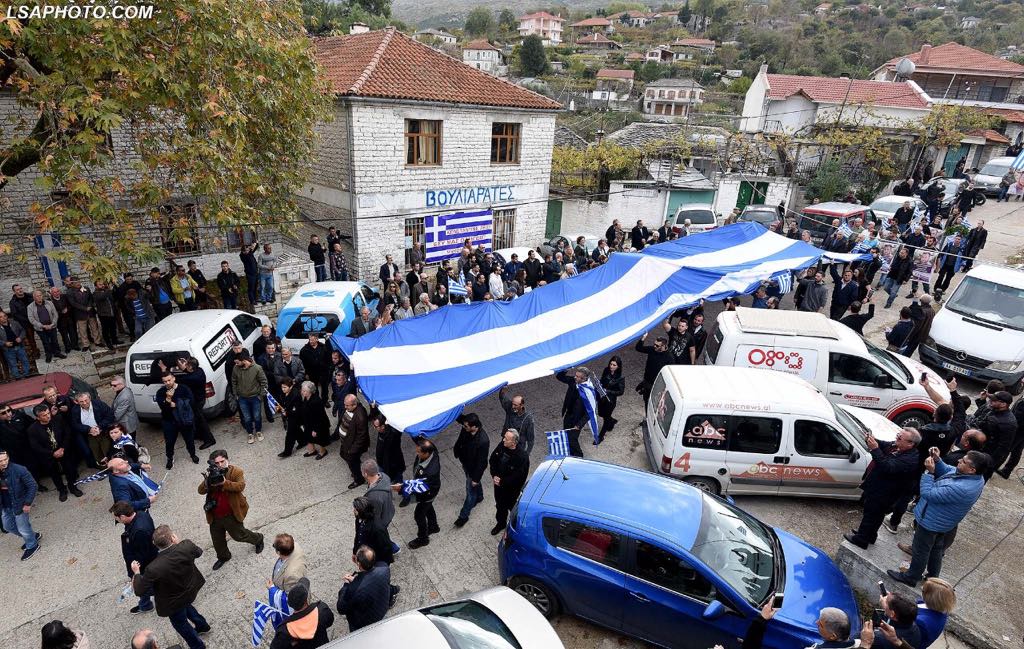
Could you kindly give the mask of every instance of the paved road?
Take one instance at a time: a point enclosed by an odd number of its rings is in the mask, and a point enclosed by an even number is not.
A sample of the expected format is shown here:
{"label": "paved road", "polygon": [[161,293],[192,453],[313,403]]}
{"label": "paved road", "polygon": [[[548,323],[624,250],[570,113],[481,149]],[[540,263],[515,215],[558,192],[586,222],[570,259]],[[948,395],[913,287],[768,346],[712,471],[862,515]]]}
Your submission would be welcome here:
{"label": "paved road", "polygon": [[[131,602],[117,603],[126,576],[119,551],[119,532],[107,511],[111,497],[106,482],[86,486],[86,497],[59,503],[54,492],[38,497],[32,521],[44,537],[41,551],[29,562],[17,562],[17,539],[7,535],[1,544],[5,614],[0,620],[0,646],[20,649],[38,646],[39,627],[55,618],[86,631],[95,647],[122,647],[135,629],[150,625],[163,637],[162,647],[177,641],[167,621],[153,615],[129,616]],[[281,531],[293,534],[306,551],[314,595],[333,605],[342,575],[349,570],[353,526],[351,500],[362,492],[346,490],[349,479],[346,467],[335,454],[320,462],[296,456],[282,460],[276,457],[283,438],[279,422],[268,427],[265,442],[246,446],[239,425],[220,420],[214,426],[220,445],[230,450],[232,462],[245,469],[251,509],[247,525],[270,538]],[[452,527],[464,494],[461,471],[450,452],[457,432],[451,428],[436,439],[442,452],[443,488],[437,504],[442,531],[426,549],[402,551],[393,569],[395,582],[403,587],[395,612],[451,598],[497,583],[496,539],[488,534],[493,524],[493,497],[490,493],[463,529]],[[208,580],[196,604],[213,623],[209,646],[230,649],[247,647],[253,599],[260,597],[273,561],[270,550],[255,556],[250,546],[230,545],[235,557],[219,572],[209,571],[214,559],[202,512],[202,498],[196,493],[200,468],[189,463],[181,448],[175,468],[166,477],[165,491],[152,511],[158,523],[168,523],[184,538],[191,538],[208,552],[198,561]],[[833,553],[841,534],[860,518],[854,503],[807,499],[741,498],[738,503],[770,524],[778,525]],[[584,447],[588,457],[647,469],[642,444],[636,429],[642,417],[641,399],[631,389],[639,379],[643,358],[630,348],[619,350],[630,378],[628,394],[618,402],[620,424],[600,447]],[[984,258],[1001,261],[1024,246],[1021,204],[995,205],[990,202],[974,218],[986,218],[991,234]],[[514,387],[525,396],[541,427],[557,427],[564,386],[550,377]],[[574,619],[561,618],[555,625],[568,648],[635,647],[643,645]],[[479,413],[494,443],[503,415],[494,396],[471,405],[468,409]],[[403,546],[416,534],[411,509],[399,509],[392,534]],[[145,427],[140,438],[154,453],[154,466],[162,466],[162,441],[156,427]],[[898,310],[881,311],[867,329],[872,338],[880,341],[882,329],[895,321]],[[342,635],[347,626],[339,620],[331,637]],[[1015,618],[1020,610],[1008,604],[1004,615]],[[607,356],[589,364],[599,370],[607,361]],[[535,464],[543,457],[539,446],[532,457]],[[709,322],[716,310],[708,306]],[[411,441],[404,446],[411,457]]]}

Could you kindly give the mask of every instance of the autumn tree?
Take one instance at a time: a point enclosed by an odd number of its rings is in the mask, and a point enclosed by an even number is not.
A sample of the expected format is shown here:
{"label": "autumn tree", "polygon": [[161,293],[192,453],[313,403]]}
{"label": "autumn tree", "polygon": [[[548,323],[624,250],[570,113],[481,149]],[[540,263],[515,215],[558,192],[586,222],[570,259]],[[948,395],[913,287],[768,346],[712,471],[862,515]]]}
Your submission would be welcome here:
{"label": "autumn tree", "polygon": [[[224,229],[234,226],[285,225],[298,215],[292,196],[302,187],[315,143],[314,124],[326,116],[330,98],[321,80],[304,30],[299,0],[164,0],[150,19],[0,20],[0,89],[12,90],[24,119],[14,124],[0,123],[0,189],[30,168],[41,176],[36,182],[50,192],[51,199],[33,206],[31,221],[22,225],[5,218],[3,228],[28,238],[40,232],[59,232],[79,249],[78,262],[92,276],[111,277],[126,263],[154,262],[164,255],[152,242],[162,207],[184,195],[200,202],[204,223]],[[172,222],[171,240],[191,237],[187,220]]]}

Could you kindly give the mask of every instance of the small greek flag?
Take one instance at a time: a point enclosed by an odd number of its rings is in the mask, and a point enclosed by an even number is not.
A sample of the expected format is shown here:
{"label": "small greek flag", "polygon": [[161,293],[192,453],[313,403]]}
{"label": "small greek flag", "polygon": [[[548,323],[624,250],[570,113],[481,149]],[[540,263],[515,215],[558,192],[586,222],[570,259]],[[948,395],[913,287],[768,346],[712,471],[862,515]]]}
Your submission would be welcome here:
{"label": "small greek flag", "polygon": [[465,284],[457,280],[450,280],[448,289],[449,295],[452,295],[466,297],[468,296],[468,292],[466,288]]}
{"label": "small greek flag", "polygon": [[273,623],[275,628],[283,622],[285,616],[285,612],[259,601],[254,601],[254,608],[252,634],[252,646],[257,647],[261,644],[266,628],[268,622]]}
{"label": "small greek flag", "polygon": [[777,282],[780,294],[787,294],[793,290],[792,273],[787,270],[772,277],[771,279]]}
{"label": "small greek flag", "polygon": [[564,457],[569,455],[569,446],[567,432],[566,430],[545,432],[549,446],[549,456],[554,457]]}
{"label": "small greek flag", "polygon": [[1010,168],[1014,170],[1024,170],[1024,150],[1014,159],[1015,160],[1011,163]]}
{"label": "small greek flag", "polygon": [[[599,438],[597,422],[597,388],[595,387],[593,377],[584,382],[577,384],[577,388],[589,421],[595,446],[599,443]],[[604,392],[603,387],[600,391]]]}
{"label": "small greek flag", "polygon": [[962,214],[961,217],[961,225],[969,229],[973,227],[969,222],[967,214]]}
{"label": "small greek flag", "polygon": [[[292,612],[287,600],[287,592],[276,586],[271,585],[268,589],[268,601],[271,607],[279,610],[285,615],[290,615]],[[275,628],[283,622],[283,618],[275,624]]]}
{"label": "small greek flag", "polygon": [[104,469],[104,470],[77,481],[75,483],[76,487],[78,485],[90,483],[100,481],[106,479],[111,473],[109,469]]}
{"label": "small greek flag", "polygon": [[847,223],[843,222],[837,230],[837,234],[845,238],[848,238],[854,234],[853,231]]}
{"label": "small greek flag", "polygon": [[426,493],[429,488],[424,479],[415,478],[413,479],[404,481],[402,484],[401,491],[402,495],[408,496],[414,493]]}
{"label": "small greek flag", "polygon": [[865,240],[858,242],[854,247],[851,252],[853,254],[865,253],[870,251],[873,246],[872,240],[865,239]]}
{"label": "small greek flag", "polygon": [[279,405],[272,395],[268,392],[266,396],[267,403],[271,412],[275,412]]}

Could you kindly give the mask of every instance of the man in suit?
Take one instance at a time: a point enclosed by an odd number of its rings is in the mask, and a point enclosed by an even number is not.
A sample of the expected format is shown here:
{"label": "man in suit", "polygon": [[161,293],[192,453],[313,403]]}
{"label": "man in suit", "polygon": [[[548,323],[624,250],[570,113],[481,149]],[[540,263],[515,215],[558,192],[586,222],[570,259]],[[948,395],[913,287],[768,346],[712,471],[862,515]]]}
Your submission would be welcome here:
{"label": "man in suit", "polygon": [[865,440],[872,457],[861,485],[864,510],[858,530],[843,535],[846,540],[864,550],[876,541],[878,530],[895,503],[907,492],[911,490],[918,477],[918,457],[917,446],[921,440],[921,434],[914,428],[903,428],[897,434],[894,442],[878,441],[869,432]]}
{"label": "man in suit", "polygon": [[221,470],[225,472],[221,480],[205,477],[198,487],[198,494],[207,496],[207,503],[213,503],[213,507],[205,512],[217,558],[212,568],[217,571],[232,557],[226,541],[226,534],[230,534],[235,541],[253,544],[256,554],[262,553],[264,546],[264,535],[247,530],[243,523],[248,511],[248,503],[244,493],[245,486],[244,471],[239,467],[229,464],[227,451],[215,449],[208,458]]}
{"label": "man in suit", "polygon": [[343,585],[338,594],[337,609],[340,614],[345,615],[351,632],[378,622],[384,618],[389,607],[391,598],[390,569],[386,563],[376,562],[373,550],[364,545],[358,548],[352,559],[358,570],[345,576]]}
{"label": "man in suit", "polygon": [[32,409],[37,421],[28,428],[29,444],[36,461],[41,470],[48,472],[59,492],[59,499],[62,503],[67,500],[69,491],[78,498],[84,494],[75,484],[78,476],[77,469],[78,462],[70,432],[53,416],[49,405],[45,402],[37,405]]}
{"label": "man in suit", "polygon": [[370,309],[364,306],[361,310],[360,314],[360,318],[355,319],[352,323],[349,336],[357,338],[376,329],[376,324],[371,316]]}
{"label": "man in suit", "polygon": [[[429,489],[425,492],[413,494],[416,504],[414,511],[414,517],[417,527],[417,537],[408,543],[410,549],[416,549],[429,544],[429,535],[440,532],[433,503],[441,487],[440,470],[440,458],[435,446],[430,440],[423,439],[417,443],[416,456],[413,467],[413,479],[423,479]],[[401,490],[402,484],[393,484],[392,489],[397,492]]]}
{"label": "man in suit", "polygon": [[490,455],[489,466],[493,484],[496,508],[496,523],[490,534],[495,535],[502,531],[507,524],[509,513],[519,496],[526,482],[529,470],[529,458],[520,440],[519,430],[506,429],[501,440]]}
{"label": "man in suit", "polygon": [[139,426],[139,420],[132,391],[127,390],[123,377],[115,376],[110,381],[110,386],[116,393],[111,405],[115,422],[121,425],[125,433],[134,438]]}
{"label": "man in suit", "polygon": [[344,409],[339,418],[339,427],[338,431],[341,436],[339,453],[348,465],[353,480],[347,489],[353,489],[365,483],[361,473],[361,455],[369,449],[368,415],[364,406],[359,403],[356,395],[348,394],[344,400]]}
{"label": "man in suit", "polygon": [[834,320],[839,320],[845,313],[853,302],[858,301],[859,286],[857,282],[853,280],[853,271],[847,268],[840,277],[836,269],[836,264],[831,264],[829,270],[834,282],[834,286],[830,308],[830,318]]}
{"label": "man in suit", "polygon": [[[136,510],[131,503],[118,499],[109,510],[116,522],[124,525],[124,530],[121,536],[121,547],[126,569],[130,578],[134,575],[130,566],[136,561],[140,564],[140,569],[143,573],[149,564],[157,557],[158,551],[152,540],[155,525],[148,512]],[[139,604],[129,610],[134,614],[153,610],[152,594],[148,592],[140,596]]]}
{"label": "man in suit", "polygon": [[100,463],[105,461],[109,454],[111,443],[108,432],[115,422],[113,410],[109,406],[99,399],[93,401],[87,392],[82,392],[75,396],[74,403],[71,407],[68,418],[72,429],[75,434],[86,440],[90,453],[86,463],[92,468],[100,468]]}
{"label": "man in suit", "polygon": [[211,626],[192,604],[205,583],[205,579],[195,565],[195,560],[204,554],[191,540],[180,540],[167,525],[161,525],[153,531],[152,542],[159,552],[146,567],[144,575],[141,562],[137,560],[131,561],[132,584],[135,594],[141,597],[152,592],[158,616],[168,618],[175,631],[183,638],[190,649],[205,649],[206,645],[198,635],[208,633]]}
{"label": "man in suit", "polygon": [[148,468],[148,465],[131,464],[125,458],[113,458],[107,462],[107,468],[110,472],[109,481],[114,503],[121,501],[129,503],[135,511],[147,511],[153,502],[157,500],[159,486],[151,480],[142,476],[141,471]]}
{"label": "man in suit", "polygon": [[306,577],[306,564],[303,550],[296,544],[291,534],[283,533],[276,536],[272,545],[278,557],[272,569],[272,574],[268,582],[268,587],[275,586],[286,592],[290,590]]}
{"label": "man in suit", "polygon": [[965,257],[963,267],[965,272],[970,270],[974,260],[985,246],[987,242],[987,231],[984,227],[984,220],[979,220],[975,226],[971,229],[967,235],[964,252]]}
{"label": "man in suit", "polygon": [[631,231],[631,246],[638,251],[644,248],[650,236],[650,232],[644,225],[642,220],[638,220],[635,227]]}
{"label": "man in suit", "polygon": [[393,261],[392,255],[387,254],[385,263],[380,266],[379,273],[379,278],[381,282],[382,290],[387,287],[389,283],[398,279],[400,274],[400,269]]}

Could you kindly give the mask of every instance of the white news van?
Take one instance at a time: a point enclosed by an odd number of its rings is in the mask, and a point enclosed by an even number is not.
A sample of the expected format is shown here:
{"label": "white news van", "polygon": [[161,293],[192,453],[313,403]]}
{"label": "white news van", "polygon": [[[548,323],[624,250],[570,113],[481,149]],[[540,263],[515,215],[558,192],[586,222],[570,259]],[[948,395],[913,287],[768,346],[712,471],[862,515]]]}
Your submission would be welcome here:
{"label": "white news van", "polygon": [[845,326],[818,313],[745,308],[741,307],[733,311],[722,312],[709,336],[699,363],[707,365],[759,368],[795,375],[809,382],[835,404],[856,406],[877,412],[900,426],[920,427],[931,421],[936,406],[921,384],[923,373],[937,393],[948,398],[948,390],[943,380],[921,363],[877,347]]}
{"label": "white news van", "polygon": [[960,375],[983,381],[998,379],[1004,383],[1012,394],[1020,394],[1024,388],[1024,272],[996,266],[981,265],[971,269],[943,305],[933,320],[929,336],[919,347],[920,356],[925,362]]}
{"label": "white news van", "polygon": [[316,334],[328,345],[331,336],[337,331],[342,336],[348,336],[352,324],[364,306],[369,306],[375,318],[379,296],[373,289],[361,282],[355,281],[340,282],[326,281],[305,284],[297,290],[277,315],[277,334],[281,339],[282,346],[298,353],[308,341],[309,334]]}
{"label": "white news van", "polygon": [[859,499],[861,478],[872,457],[864,439],[869,430],[877,440],[893,441],[900,427],[879,415],[860,408],[832,404],[811,385],[797,376],[770,373],[747,368],[687,366],[669,365],[661,371],[653,386],[643,427],[644,444],[653,471],[685,481],[711,493],[765,495],[818,496],[845,499]]}
{"label": "white news van", "polygon": [[271,324],[266,316],[250,314],[235,310],[212,309],[175,313],[157,323],[131,346],[126,357],[125,380],[127,389],[132,391],[139,417],[151,421],[160,419],[160,410],[155,400],[157,392],[162,386],[158,369],[152,366],[161,358],[169,368],[177,357],[192,356],[198,360],[207,377],[205,414],[212,416],[231,410],[234,406],[227,402],[228,385],[224,364],[233,342],[241,339],[245,348],[251,350],[253,344],[260,335],[261,326]]}

